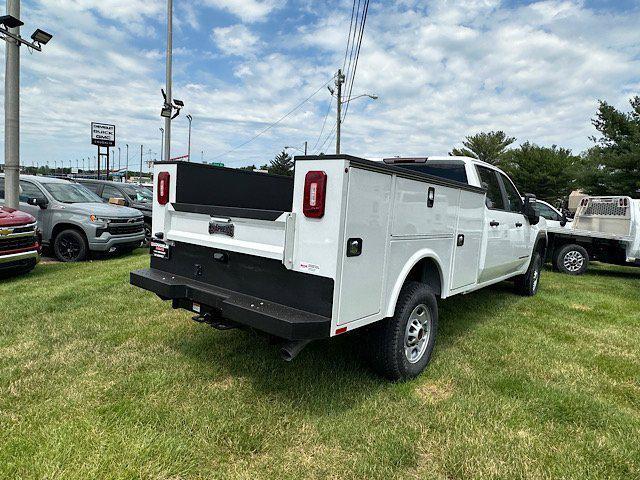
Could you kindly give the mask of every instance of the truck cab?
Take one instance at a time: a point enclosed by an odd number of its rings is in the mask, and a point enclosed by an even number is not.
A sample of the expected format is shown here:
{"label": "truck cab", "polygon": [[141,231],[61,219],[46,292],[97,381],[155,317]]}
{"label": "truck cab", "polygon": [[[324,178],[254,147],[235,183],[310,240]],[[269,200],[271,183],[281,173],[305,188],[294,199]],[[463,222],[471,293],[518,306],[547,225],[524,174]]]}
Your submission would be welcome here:
{"label": "truck cab", "polygon": [[437,326],[437,301],[510,279],[520,294],[533,295],[537,292],[546,242],[546,226],[534,209],[535,196],[522,197],[508,177],[497,167],[465,157],[394,158],[379,162],[346,155],[298,156],[293,178],[183,162],[156,162],[150,268],[131,272],[131,283],[196,314],[193,319],[223,329],[238,327],[257,329],[280,340],[282,357],[289,361],[311,340],[344,334],[366,326],[371,338],[372,361],[377,370],[392,380],[411,378],[425,369],[433,348]]}

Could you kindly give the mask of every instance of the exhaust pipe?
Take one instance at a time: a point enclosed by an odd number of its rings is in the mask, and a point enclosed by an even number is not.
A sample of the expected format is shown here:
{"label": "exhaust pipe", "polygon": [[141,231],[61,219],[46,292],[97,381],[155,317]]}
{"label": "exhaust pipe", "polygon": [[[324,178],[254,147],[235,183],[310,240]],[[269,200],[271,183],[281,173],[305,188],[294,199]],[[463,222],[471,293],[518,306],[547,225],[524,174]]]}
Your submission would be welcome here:
{"label": "exhaust pipe", "polygon": [[280,349],[280,353],[281,357],[284,361],[291,362],[302,350],[312,340],[298,340],[294,341],[288,341],[283,344]]}

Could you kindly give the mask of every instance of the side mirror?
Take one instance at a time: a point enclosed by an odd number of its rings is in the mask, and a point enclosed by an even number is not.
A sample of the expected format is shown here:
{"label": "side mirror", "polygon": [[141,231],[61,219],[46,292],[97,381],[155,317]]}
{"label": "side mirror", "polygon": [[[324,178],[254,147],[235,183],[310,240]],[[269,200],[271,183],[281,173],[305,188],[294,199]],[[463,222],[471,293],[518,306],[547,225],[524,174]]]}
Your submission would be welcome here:
{"label": "side mirror", "polygon": [[31,205],[32,206],[37,206],[42,209],[46,209],[46,208],[48,204],[47,200],[44,198],[40,198],[32,197],[27,199],[27,204]]}
{"label": "side mirror", "polygon": [[119,198],[113,197],[111,198],[110,198],[108,203],[114,205],[121,206],[125,206],[125,202],[124,198]]}
{"label": "side mirror", "polygon": [[565,227],[568,222],[568,220],[566,215],[563,211],[562,216],[560,222],[560,226],[563,227]]}
{"label": "side mirror", "polygon": [[525,194],[524,196],[523,213],[527,218],[531,225],[536,225],[539,223],[540,217],[539,213],[535,210],[536,201],[536,196],[532,194]]}

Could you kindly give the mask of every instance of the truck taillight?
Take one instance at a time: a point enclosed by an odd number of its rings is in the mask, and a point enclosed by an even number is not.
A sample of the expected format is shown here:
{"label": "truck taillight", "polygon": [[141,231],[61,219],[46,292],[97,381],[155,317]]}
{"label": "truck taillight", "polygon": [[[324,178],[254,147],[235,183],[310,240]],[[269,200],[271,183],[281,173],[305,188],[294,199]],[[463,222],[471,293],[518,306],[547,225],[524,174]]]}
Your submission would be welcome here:
{"label": "truck taillight", "polygon": [[325,210],[326,188],[327,174],[323,171],[308,171],[305,177],[303,208],[303,212],[306,217],[313,218],[323,218]]}
{"label": "truck taillight", "polygon": [[166,205],[169,200],[170,176],[169,172],[160,172],[158,175],[157,194],[157,198],[160,205]]}

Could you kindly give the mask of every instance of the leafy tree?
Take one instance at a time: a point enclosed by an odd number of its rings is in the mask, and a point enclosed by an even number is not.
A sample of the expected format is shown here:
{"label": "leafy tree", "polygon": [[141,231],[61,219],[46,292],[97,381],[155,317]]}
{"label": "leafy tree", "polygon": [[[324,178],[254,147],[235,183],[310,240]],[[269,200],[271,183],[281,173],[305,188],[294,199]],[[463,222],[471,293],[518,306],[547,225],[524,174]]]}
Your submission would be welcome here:
{"label": "leafy tree", "polygon": [[566,198],[575,187],[575,180],[576,170],[580,162],[580,157],[573,155],[571,150],[554,146],[549,148],[536,145],[529,142],[526,142],[519,147],[505,152],[501,161],[501,166],[510,176],[519,189],[521,194],[528,193],[533,193],[539,198],[553,204],[557,204],[561,199]]}
{"label": "leafy tree", "polygon": [[270,163],[269,169],[269,173],[278,175],[293,176],[294,163],[293,158],[284,150],[277,155]]}
{"label": "leafy tree", "polygon": [[454,148],[449,154],[453,156],[466,156],[474,158],[493,164],[499,164],[508,146],[515,141],[515,137],[509,137],[502,131],[493,131],[489,132],[482,132],[471,136],[467,136],[463,142],[464,148]]}
{"label": "leafy tree", "polygon": [[596,144],[583,155],[582,167],[579,175],[579,183],[586,193],[594,195],[625,195],[639,197],[640,189],[640,97],[636,96],[630,100],[632,110],[628,112],[622,112],[605,102],[600,100],[597,113],[592,122],[602,137],[592,139]]}
{"label": "leafy tree", "polygon": [[256,169],[256,168],[255,164],[251,165],[250,165],[239,167],[240,170],[245,170],[252,171]]}

